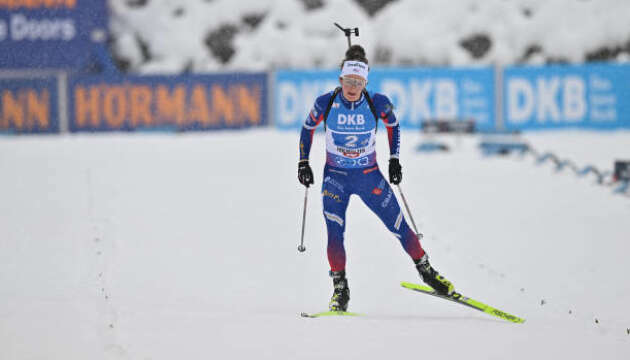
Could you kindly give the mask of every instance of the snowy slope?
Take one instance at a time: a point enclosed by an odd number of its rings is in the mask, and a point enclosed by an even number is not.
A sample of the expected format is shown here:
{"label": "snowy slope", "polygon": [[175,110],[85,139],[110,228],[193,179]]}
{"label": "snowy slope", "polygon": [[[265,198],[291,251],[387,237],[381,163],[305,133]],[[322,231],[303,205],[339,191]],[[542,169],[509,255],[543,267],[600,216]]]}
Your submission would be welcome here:
{"label": "snowy slope", "polygon": [[152,0],[139,7],[138,1],[109,0],[112,16],[110,29],[113,37],[112,50],[116,58],[127,63],[132,73],[180,73],[184,71],[203,72],[222,70],[266,70],[282,68],[337,68],[347,45],[342,33],[332,25],[335,21],[346,27],[360,27],[360,38],[354,42],[365,46],[371,65],[407,66],[412,65],[541,64],[560,61],[574,63],[596,60],[627,62],[630,58],[630,36],[626,19],[630,16],[630,5],[625,0],[509,0],[453,0],[446,2],[439,0],[400,0],[391,2],[371,17],[355,0],[328,0],[319,2],[321,6],[310,9],[300,0]]}
{"label": "snowy slope", "polygon": [[[416,281],[418,276],[397,241],[355,197],[348,208],[347,248],[352,310],[368,314],[363,318],[301,319],[298,312],[324,310],[331,292],[325,253],[325,231],[317,189],[310,189],[305,254],[297,253],[303,189],[296,181],[297,135],[269,130],[199,134],[0,138],[0,359],[312,359],[331,358],[358,359],[407,358],[530,359],[534,358],[627,359],[630,354],[630,312],[630,284],[626,281],[630,201],[589,180],[578,178],[567,172],[558,174],[548,165],[536,166],[529,158],[483,158],[476,148],[478,138],[463,138],[450,154],[420,155],[412,151],[419,141],[417,133],[405,132],[402,139],[403,187],[435,267],[452,280],[461,292],[527,319],[525,324],[517,325],[400,288],[399,280]],[[594,144],[589,152],[606,166],[606,158],[627,157],[628,133],[600,134],[575,132],[528,136],[528,140],[577,158],[585,141]],[[323,158],[323,138],[317,135],[311,156],[318,189]],[[386,139],[381,132],[378,147],[381,164],[386,164]]]}

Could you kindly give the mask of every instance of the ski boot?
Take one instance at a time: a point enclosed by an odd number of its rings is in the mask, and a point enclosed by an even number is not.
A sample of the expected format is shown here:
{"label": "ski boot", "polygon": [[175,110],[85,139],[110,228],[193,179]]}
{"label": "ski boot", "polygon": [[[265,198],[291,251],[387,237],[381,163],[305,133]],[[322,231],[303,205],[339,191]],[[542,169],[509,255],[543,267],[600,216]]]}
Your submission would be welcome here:
{"label": "ski boot", "polygon": [[428,285],[434,289],[438,294],[450,296],[454,291],[454,287],[452,283],[442,276],[434,269],[433,269],[428,260],[428,256],[425,252],[425,254],[422,258],[418,260],[414,260],[414,262],[422,280]]}
{"label": "ski boot", "polygon": [[348,282],[345,276],[345,270],[335,272],[331,271],[329,273],[333,280],[334,290],[333,294],[329,303],[329,311],[347,311],[348,303],[350,299],[349,294]]}

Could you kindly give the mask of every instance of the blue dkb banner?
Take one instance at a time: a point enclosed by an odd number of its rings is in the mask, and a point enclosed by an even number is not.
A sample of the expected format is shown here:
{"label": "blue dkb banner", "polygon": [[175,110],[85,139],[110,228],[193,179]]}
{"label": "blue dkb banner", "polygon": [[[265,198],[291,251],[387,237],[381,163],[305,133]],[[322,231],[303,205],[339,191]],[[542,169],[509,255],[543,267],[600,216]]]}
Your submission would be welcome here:
{"label": "blue dkb banner", "polygon": [[595,64],[595,65],[569,66],[565,65],[538,67],[508,67],[504,73],[504,110],[505,128],[512,130],[539,130],[568,128],[607,129],[630,128],[630,119],[627,115],[630,111],[630,65]]}
{"label": "blue dkb banner", "polygon": [[95,55],[106,39],[107,19],[107,0],[0,0],[0,68],[18,69],[23,68],[37,68],[74,69],[85,66]]}
{"label": "blue dkb banner", "polygon": [[[403,128],[420,128],[422,120],[475,120],[478,129],[489,130],[495,128],[494,105],[494,72],[492,68],[451,69],[441,68],[413,68],[409,69],[375,69],[370,71],[368,90],[386,94],[395,106],[395,113]],[[329,71],[277,71],[275,79],[275,124],[279,129],[298,129],[311,108],[317,96],[338,86],[339,71],[331,70]]]}

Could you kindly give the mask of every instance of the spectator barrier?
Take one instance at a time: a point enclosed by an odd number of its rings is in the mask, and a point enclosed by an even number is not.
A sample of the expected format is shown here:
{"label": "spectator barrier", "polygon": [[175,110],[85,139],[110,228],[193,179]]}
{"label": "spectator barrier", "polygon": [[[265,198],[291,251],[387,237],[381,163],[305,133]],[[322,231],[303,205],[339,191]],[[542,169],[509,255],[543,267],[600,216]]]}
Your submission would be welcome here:
{"label": "spectator barrier", "polygon": [[505,128],[509,130],[539,130],[577,128],[599,130],[611,130],[630,127],[630,69],[630,65],[596,64],[586,65],[559,65],[539,67],[507,67],[503,74],[503,116]]}
{"label": "spectator barrier", "polygon": [[[426,68],[392,69],[376,68],[370,71],[368,90],[386,94],[395,106],[395,113],[403,129],[419,129],[424,121],[439,119],[468,121],[474,119],[478,129],[487,130],[495,128],[494,109],[494,68]],[[318,96],[332,90],[339,85],[339,70],[327,71],[277,71],[274,75],[274,121],[277,128],[287,130],[299,129]]]}
{"label": "spectator barrier", "polygon": [[43,77],[21,78],[0,78],[0,133],[11,134],[35,134],[56,133],[60,132],[59,121],[59,102],[58,79],[52,75]]}
{"label": "spectator barrier", "polygon": [[106,53],[106,46],[108,22],[107,1],[101,0],[69,0],[23,1],[0,1],[0,68],[7,69],[63,69],[75,71],[92,67],[93,63],[109,57]]}
{"label": "spectator barrier", "polygon": [[[5,77],[6,71],[0,72],[0,133],[40,133],[123,130],[208,130],[270,125],[273,120],[275,128],[294,131],[300,128],[316,97],[338,85],[338,70],[324,71],[278,71],[274,73],[228,73],[207,75],[151,76],[131,76],[115,73],[97,75],[75,72],[56,77]],[[509,67],[502,76],[496,76],[493,68],[455,69],[434,68],[374,69],[370,75],[369,89],[388,95],[395,107],[395,112],[403,129],[416,129],[439,120],[459,124],[474,123],[475,131],[486,133],[496,131],[524,131],[575,128],[598,130],[630,129],[630,74],[630,65],[596,65],[579,66]],[[45,118],[37,114],[45,112],[42,104],[49,101]]]}
{"label": "spectator barrier", "polygon": [[237,129],[268,125],[267,102],[267,77],[265,73],[235,74],[164,76],[80,76],[69,78],[69,131],[74,132],[156,130],[176,131],[190,131],[228,129]]}

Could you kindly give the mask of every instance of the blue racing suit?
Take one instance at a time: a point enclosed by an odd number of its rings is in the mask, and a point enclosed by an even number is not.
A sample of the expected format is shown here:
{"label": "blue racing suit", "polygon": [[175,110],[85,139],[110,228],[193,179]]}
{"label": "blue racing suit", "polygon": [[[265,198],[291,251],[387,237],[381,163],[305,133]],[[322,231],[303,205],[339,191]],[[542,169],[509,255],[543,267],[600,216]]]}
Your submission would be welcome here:
{"label": "blue racing suit", "polygon": [[326,143],[327,156],[322,185],[323,211],[327,227],[328,239],[327,253],[331,271],[340,271],[345,269],[346,257],[344,245],[345,215],[350,195],[355,194],[380,218],[388,229],[400,242],[404,249],[414,261],[419,259],[425,254],[416,235],[407,224],[393,191],[383,176],[376,162],[375,146],[377,123],[380,118],[387,127],[390,151],[390,157],[398,157],[400,145],[400,130],[398,122],[393,113],[393,106],[386,96],[376,93],[367,93],[373,102],[377,119],[371,109],[364,93],[358,101],[347,101],[340,90],[332,103],[327,119],[323,118],[334,91],[318,97],[303,126],[300,138],[300,160],[308,160],[314,131],[319,124],[325,120]]}

